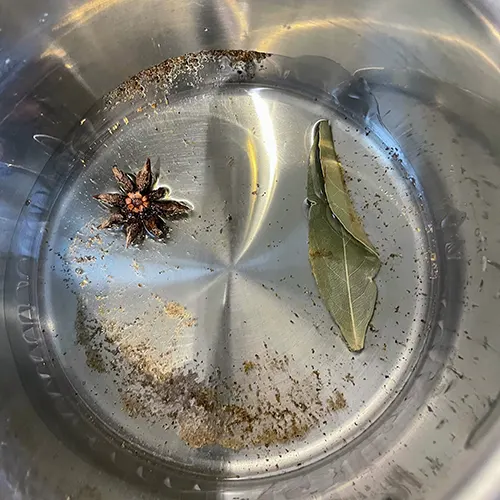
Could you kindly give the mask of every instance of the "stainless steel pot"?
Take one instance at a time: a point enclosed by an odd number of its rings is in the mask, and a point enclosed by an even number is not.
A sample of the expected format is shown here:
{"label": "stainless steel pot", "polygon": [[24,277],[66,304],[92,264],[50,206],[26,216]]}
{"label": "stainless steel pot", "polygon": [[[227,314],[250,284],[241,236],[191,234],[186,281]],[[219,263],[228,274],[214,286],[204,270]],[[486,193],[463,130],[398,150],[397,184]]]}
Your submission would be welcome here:
{"label": "stainless steel pot", "polygon": [[[65,1],[0,0],[0,179],[1,275],[5,321],[0,330],[0,495],[1,499],[76,500],[151,499],[155,498],[294,499],[312,498],[390,500],[421,499],[496,499],[500,494],[499,356],[500,256],[500,151],[496,131],[500,116],[498,93],[500,86],[500,7],[492,0],[438,0],[311,1],[306,2],[221,0],[190,2],[113,0]],[[220,472],[176,464],[165,465],[150,452],[129,449],[127,443],[108,447],[105,429],[96,430],[92,418],[80,420],[74,407],[69,409],[47,370],[51,360],[38,354],[37,311],[26,296],[34,278],[28,267],[40,257],[32,252],[32,243],[43,237],[46,202],[66,174],[47,174],[47,164],[97,100],[132,75],[163,60],[191,52],[213,49],[255,50],[278,55],[278,72],[288,60],[311,85],[321,79],[322,91],[338,100],[353,98],[350,82],[365,82],[379,108],[381,136],[411,165],[428,211],[437,253],[429,258],[438,262],[435,276],[438,296],[427,337],[413,346],[420,352],[374,426],[308,464],[296,463],[281,472],[240,478],[226,469],[222,453]],[[380,376],[384,369],[372,355],[366,378]],[[302,137],[288,146],[291,157],[303,154]],[[362,384],[350,390],[368,400],[370,390]],[[272,318],[276,310],[265,302],[258,314]],[[69,148],[69,156],[57,159],[59,166],[71,163],[77,150]],[[26,212],[39,217],[32,226]],[[396,365],[402,358],[395,354],[390,361]],[[264,143],[262,155],[271,154]],[[236,188],[228,183],[226,195]],[[282,81],[290,72],[280,72]]]}

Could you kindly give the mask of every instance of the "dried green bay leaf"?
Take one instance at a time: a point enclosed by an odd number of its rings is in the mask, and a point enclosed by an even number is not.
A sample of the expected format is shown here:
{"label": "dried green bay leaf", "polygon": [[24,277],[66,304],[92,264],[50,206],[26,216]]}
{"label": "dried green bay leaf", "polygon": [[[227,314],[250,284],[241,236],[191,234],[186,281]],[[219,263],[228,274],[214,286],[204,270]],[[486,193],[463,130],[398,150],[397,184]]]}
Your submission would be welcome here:
{"label": "dried green bay leaf", "polygon": [[317,125],[319,136],[319,160],[323,176],[326,196],[332,212],[349,234],[367,248],[371,253],[378,256],[377,251],[368,239],[361,222],[353,207],[345,182],[343,170],[335,149],[331,128],[327,120],[322,120]]}
{"label": "dried green bay leaf", "polygon": [[[326,122],[320,122],[320,126],[316,128],[309,161],[307,194],[310,205],[309,214],[309,259],[318,288],[321,297],[340,330],[349,348],[354,351],[360,351],[364,347],[366,332],[374,311],[377,295],[377,287],[373,280],[380,268],[380,262],[376,252],[366,236],[357,216],[353,211],[366,242],[362,242],[346,229],[333,214],[326,193],[325,177],[329,178],[331,183],[335,177],[339,181],[334,189],[341,190],[345,188],[342,172],[338,175],[328,176],[330,168],[341,169],[338,160],[328,157],[333,150],[333,140],[328,145],[327,134],[321,135],[321,124]],[[346,192],[347,204],[342,205],[352,211],[352,205]],[[332,184],[328,190],[334,190]],[[322,149],[326,141],[327,147]]]}

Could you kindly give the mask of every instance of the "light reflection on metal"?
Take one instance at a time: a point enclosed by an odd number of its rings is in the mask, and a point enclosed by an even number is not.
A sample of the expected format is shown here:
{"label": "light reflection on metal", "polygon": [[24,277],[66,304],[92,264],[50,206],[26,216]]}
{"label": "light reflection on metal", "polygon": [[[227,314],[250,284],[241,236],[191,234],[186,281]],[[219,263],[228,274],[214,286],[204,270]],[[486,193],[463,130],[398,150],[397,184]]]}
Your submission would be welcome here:
{"label": "light reflection on metal", "polygon": [[257,192],[258,186],[258,167],[256,149],[253,135],[249,130],[246,145],[246,150],[249,164],[250,178],[249,206],[248,213],[247,226],[245,229],[245,234],[243,241],[247,242],[248,241],[254,215],[255,211],[256,197],[251,193]]}
{"label": "light reflection on metal", "polygon": [[61,47],[52,43],[40,56],[42,58],[54,58],[59,59],[66,69],[67,69],[89,94],[94,95],[97,99],[97,97],[91,88],[87,83],[81,76],[78,68],[73,61],[66,51]]}
{"label": "light reflection on metal", "polygon": [[485,52],[471,42],[455,35],[441,33],[421,28],[417,28],[402,24],[396,23],[388,23],[374,19],[366,18],[340,18],[335,17],[323,19],[315,19],[304,21],[300,21],[283,26],[268,27],[269,33],[262,37],[257,46],[257,50],[264,52],[269,52],[276,51],[277,45],[284,37],[294,33],[294,32],[336,27],[360,30],[364,27],[375,27],[391,33],[395,31],[401,31],[438,40],[465,49],[474,53],[490,66],[497,72],[500,73],[500,66]]}
{"label": "light reflection on metal", "polygon": [[485,27],[496,40],[496,41],[500,42],[500,32],[490,20],[482,13],[479,10],[474,4],[468,3],[469,7],[483,24]]}
{"label": "light reflection on metal", "polygon": [[91,0],[86,2],[81,6],[71,10],[61,21],[53,27],[53,31],[57,31],[63,28],[70,27],[84,23],[96,15],[111,7],[124,1],[125,0]]}
{"label": "light reflection on metal", "polygon": [[[251,174],[251,188],[252,190],[250,195],[253,199],[249,210],[248,225],[243,239],[244,244],[235,259],[237,263],[248,250],[259,231],[263,221],[268,211],[276,187],[278,168],[278,159],[277,146],[274,127],[268,104],[260,95],[260,89],[254,89],[250,93],[259,122],[261,140],[264,146],[266,159],[268,163],[266,168],[261,169],[261,172],[267,172],[267,178],[261,186],[265,186],[266,191],[260,192],[257,187],[257,181],[259,177],[259,167],[255,150],[255,146],[251,136],[247,141],[247,154],[249,159]],[[261,196],[262,202],[257,213],[255,212],[256,198]]]}
{"label": "light reflection on metal", "polygon": [[249,27],[247,19],[247,15],[243,12],[242,7],[237,0],[223,0],[224,2],[232,13],[237,24],[239,29],[239,40],[245,39],[248,35]]}

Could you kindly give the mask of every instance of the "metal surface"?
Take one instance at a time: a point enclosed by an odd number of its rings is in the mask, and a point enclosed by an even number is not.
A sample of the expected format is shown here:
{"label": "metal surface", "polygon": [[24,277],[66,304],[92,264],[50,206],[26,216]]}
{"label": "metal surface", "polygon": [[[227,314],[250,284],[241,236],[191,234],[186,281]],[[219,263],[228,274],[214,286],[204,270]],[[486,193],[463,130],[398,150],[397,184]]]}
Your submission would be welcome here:
{"label": "metal surface", "polygon": [[[225,2],[180,4],[103,0],[68,6],[61,2],[0,5],[0,168],[6,329],[1,335],[0,494],[2,498],[70,499],[157,498],[367,498],[379,499],[458,498],[494,498],[498,489],[498,390],[500,345],[497,334],[500,266],[498,145],[495,136],[499,59],[495,4],[431,2],[427,5],[396,2],[308,2],[307,7],[285,2]],[[329,316],[317,302],[307,260],[304,169],[313,121],[330,117],[350,179],[350,187],[371,238],[381,250],[384,266],[378,279],[380,300],[364,353],[352,356],[332,331]],[[239,386],[228,403],[257,408],[282,391],[272,411],[308,406],[299,413],[309,432],[263,447],[262,431],[276,431],[283,417],[258,418],[254,433],[245,433],[245,449],[186,447],[186,424],[204,420],[182,406],[177,427],[161,428],[167,420],[161,409],[137,417],[124,410],[123,390],[131,387],[121,364],[106,372],[94,363],[97,344],[78,342],[77,307],[82,298],[107,329],[116,324],[128,343],[152,342],[147,355],[169,357],[176,367],[192,368],[201,379],[216,374],[223,384]],[[170,241],[124,251],[121,235],[106,231],[97,245],[92,227],[104,214],[89,195],[113,188],[108,171],[114,161],[137,168],[148,154],[175,196],[193,203],[193,218],[174,223]],[[142,96],[103,113],[102,95],[139,70],[186,52],[223,47],[253,49],[291,57],[272,56],[254,65],[230,66],[232,55],[205,61],[178,86],[160,90],[161,99]],[[328,412],[328,395],[343,392],[348,408]],[[167,309],[174,301],[187,309]]]}

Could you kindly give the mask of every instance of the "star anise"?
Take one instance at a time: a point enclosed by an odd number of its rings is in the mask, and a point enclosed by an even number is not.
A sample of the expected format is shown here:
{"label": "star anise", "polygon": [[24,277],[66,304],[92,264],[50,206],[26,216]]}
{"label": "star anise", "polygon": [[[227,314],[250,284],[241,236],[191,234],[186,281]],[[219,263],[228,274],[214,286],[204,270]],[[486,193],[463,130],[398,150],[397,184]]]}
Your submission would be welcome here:
{"label": "star anise", "polygon": [[169,230],[164,221],[189,213],[190,208],[182,202],[165,198],[169,193],[165,186],[153,190],[153,178],[150,159],[148,158],[143,168],[135,175],[129,175],[114,166],[112,171],[122,193],[106,193],[94,195],[93,197],[112,209],[111,216],[100,225],[99,229],[108,228],[114,226],[123,226],[126,231],[126,247],[135,242],[144,238],[146,232],[157,238],[163,238],[167,236]]}

